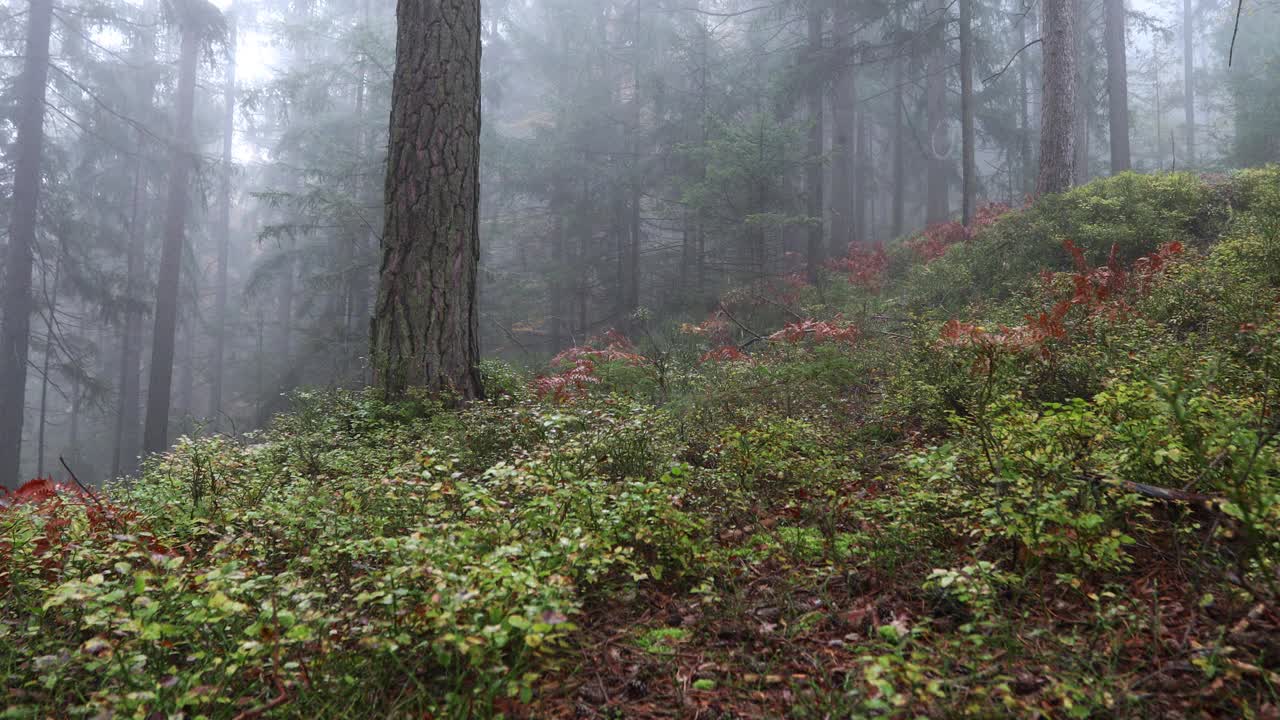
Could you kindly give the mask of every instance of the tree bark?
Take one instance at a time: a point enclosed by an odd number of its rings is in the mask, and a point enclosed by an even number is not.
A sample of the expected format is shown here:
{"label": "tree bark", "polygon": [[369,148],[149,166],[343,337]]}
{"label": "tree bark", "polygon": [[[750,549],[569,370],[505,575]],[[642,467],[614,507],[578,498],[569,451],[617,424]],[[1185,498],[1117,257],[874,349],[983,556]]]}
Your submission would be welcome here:
{"label": "tree bark", "polygon": [[853,228],[853,197],[852,184],[855,122],[854,113],[855,73],[852,54],[852,11],[849,0],[841,0],[834,6],[833,21],[835,46],[841,50],[841,66],[833,83],[831,95],[833,154],[831,165],[831,223],[830,254],[837,257],[844,255],[856,238]]}
{"label": "tree bark", "polygon": [[1076,89],[1076,106],[1074,123],[1072,183],[1077,186],[1087,183],[1089,179],[1089,140],[1092,91],[1089,71],[1091,64],[1085,57],[1086,52],[1085,43],[1088,33],[1088,0],[1072,0],[1075,32],[1073,46]]}
{"label": "tree bark", "polygon": [[472,399],[483,394],[479,369],[479,336],[477,304],[480,104],[480,0],[399,0],[396,60],[393,85],[386,198],[386,218],[378,300],[371,331],[375,381],[389,397],[402,396],[410,386]]}
{"label": "tree bark", "polygon": [[972,0],[959,0],[960,28],[959,32],[960,42],[961,105],[962,123],[962,221],[965,226],[969,226],[974,216],[976,197],[976,176],[973,75]]}
{"label": "tree bark", "polygon": [[940,151],[945,145],[946,120],[945,115],[946,71],[944,54],[947,7],[942,0],[930,0],[927,18],[930,28],[930,45],[926,66],[926,108],[928,123],[927,169],[926,186],[926,221],[930,224],[945,222],[950,214],[947,159]]}
{"label": "tree bark", "polygon": [[236,73],[236,25],[228,13],[229,22],[222,125],[222,151],[216,235],[218,240],[214,318],[214,346],[210,382],[209,419],[215,429],[223,426],[224,375],[228,294],[228,271],[231,237],[231,211]]}
{"label": "tree bark", "polygon": [[894,61],[893,79],[894,85],[893,97],[894,101],[893,177],[892,218],[892,233],[895,238],[900,237],[905,229],[906,170],[905,159],[906,131],[904,120],[904,96],[903,87],[905,83],[904,70],[907,61],[903,57]]}
{"label": "tree bark", "polygon": [[2,315],[0,319],[0,487],[9,482],[19,483],[23,426],[25,413],[26,370],[29,356],[33,254],[36,238],[43,152],[45,102],[49,63],[49,47],[53,8],[53,0],[30,0],[24,64],[17,82],[18,96],[16,154],[13,181],[13,206],[5,264]]}
{"label": "tree bark", "polygon": [[49,305],[47,309],[48,314],[45,319],[45,341],[41,377],[40,406],[37,429],[36,470],[36,477],[40,478],[45,477],[45,465],[48,410],[48,394],[50,382],[51,365],[54,353],[55,316],[58,303],[58,291],[61,280],[61,252],[55,264],[52,286],[49,290]]}
{"label": "tree bark", "polygon": [[1124,0],[1105,0],[1106,6],[1105,40],[1107,61],[1109,107],[1108,108],[1110,157],[1111,172],[1115,174],[1129,170],[1131,166],[1129,115],[1127,80],[1126,13]]}
{"label": "tree bark", "polygon": [[146,455],[162,452],[167,448],[176,336],[181,264],[185,243],[185,230],[188,207],[188,185],[194,162],[192,131],[196,75],[201,39],[199,30],[193,22],[186,22],[181,30],[180,64],[174,141],[171,150],[171,164],[163,241],[158,275],[151,363],[149,377],[143,448]]}
{"label": "tree bark", "polygon": [[1194,66],[1193,15],[1192,0],[1183,0],[1183,49],[1184,71],[1184,100],[1186,135],[1185,164],[1187,168],[1193,168],[1196,162],[1196,124],[1195,105]]}
{"label": "tree bark", "polygon": [[[118,401],[111,476],[117,477],[137,471],[136,461],[140,450],[141,360],[143,339],[142,314],[137,308],[126,309],[121,346],[121,363],[118,390]],[[126,260],[126,293],[131,302],[136,300],[144,283],[145,220],[141,208],[146,187],[141,160],[143,144],[142,130],[138,130],[129,229],[130,236]],[[150,104],[150,84],[145,100]]]}
{"label": "tree bark", "polygon": [[809,126],[805,188],[807,204],[806,210],[809,221],[806,257],[808,281],[814,285],[818,282],[824,255],[823,203],[824,199],[823,174],[823,98],[822,85],[817,79],[816,65],[822,53],[823,14],[824,3],[820,0],[810,0],[808,12],[808,49],[812,71],[807,96],[807,106]]}
{"label": "tree bark", "polygon": [[1074,62],[1075,17],[1071,0],[1042,0],[1043,83],[1039,173],[1037,183],[1037,193],[1042,195],[1067,191],[1072,185],[1074,158],[1074,118],[1076,106],[1076,88]]}
{"label": "tree bark", "polygon": [[[1028,62],[1022,59],[1019,63],[1019,103],[1020,129],[1018,138],[1020,163],[1020,187],[1023,194],[1030,194],[1034,189],[1033,159],[1031,138],[1032,134],[1030,112],[1030,99]],[[1027,12],[1018,21],[1019,33],[1018,47],[1025,47],[1027,42],[1027,25],[1034,21],[1034,14]]]}

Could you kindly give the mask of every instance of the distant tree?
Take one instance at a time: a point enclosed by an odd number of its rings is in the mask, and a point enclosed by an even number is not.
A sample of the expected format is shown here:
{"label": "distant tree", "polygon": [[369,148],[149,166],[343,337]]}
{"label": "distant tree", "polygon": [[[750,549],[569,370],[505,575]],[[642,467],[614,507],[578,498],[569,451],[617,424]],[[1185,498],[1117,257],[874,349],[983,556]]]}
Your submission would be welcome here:
{"label": "distant tree", "polygon": [[227,54],[223,95],[222,138],[221,163],[219,169],[219,186],[216,233],[218,245],[215,284],[214,333],[214,346],[211,371],[209,413],[215,426],[220,426],[224,396],[224,381],[228,315],[227,308],[229,289],[228,279],[231,239],[232,182],[232,155],[234,140],[234,121],[236,90],[236,28],[232,19],[228,24]]}
{"label": "distant tree", "polygon": [[[809,220],[806,255],[806,262],[809,283],[817,283],[824,255],[824,227],[822,222],[824,203],[824,131],[822,74],[819,70],[819,62],[823,55],[823,35],[826,0],[810,0],[807,11],[809,71],[808,86],[806,90],[807,106],[807,118],[809,125],[807,166],[805,176],[805,190]],[[849,198],[840,198],[838,202],[848,202]]]}
{"label": "distant tree", "polygon": [[380,283],[372,330],[372,350],[375,383],[390,397],[400,396],[410,387],[453,393],[464,399],[481,397],[477,287],[479,252],[479,177],[481,25],[479,0],[399,0],[397,38],[386,189],[387,198]]}
{"label": "distant tree", "polygon": [[928,0],[925,22],[929,45],[926,63],[926,102],[928,129],[927,146],[928,166],[926,180],[926,221],[931,224],[946,221],[950,213],[949,192],[949,163],[942,150],[947,149],[946,135],[946,80],[945,43],[947,20],[947,5],[941,0]]}
{"label": "distant tree", "polygon": [[1196,98],[1194,64],[1194,20],[1192,0],[1183,0],[1182,25],[1183,55],[1184,113],[1186,146],[1185,151],[1186,163],[1187,167],[1194,167],[1197,155],[1195,102]]}
{"label": "distant tree", "polygon": [[1075,18],[1072,0],[1042,0],[1043,93],[1040,147],[1040,163],[1036,193],[1043,194],[1063,192],[1071,187],[1073,176],[1074,154],[1074,129],[1076,102],[1075,54],[1074,50]]}
{"label": "distant tree", "polygon": [[19,482],[26,390],[26,372],[29,359],[33,256],[41,188],[46,90],[50,60],[49,49],[53,10],[53,0],[31,0],[28,15],[24,66],[17,85],[18,96],[16,154],[13,184],[13,206],[6,257],[0,324],[0,485]]}
{"label": "distant tree", "polygon": [[193,120],[198,62],[201,49],[213,40],[222,38],[226,28],[221,13],[206,0],[176,0],[172,6],[181,36],[179,72],[167,199],[156,296],[155,319],[144,431],[143,449],[146,454],[161,452],[167,448],[178,313],[181,267],[186,241],[189,185],[195,162],[193,135]]}
{"label": "distant tree", "polygon": [[974,93],[973,82],[973,55],[974,51],[972,7],[972,0],[959,0],[959,23],[962,133],[962,222],[967,227],[972,220],[975,210],[977,183]]}
{"label": "distant tree", "polygon": [[1106,19],[1105,24],[1105,39],[1107,70],[1109,137],[1111,168],[1113,174],[1130,169],[1129,111],[1125,0],[1105,0]]}

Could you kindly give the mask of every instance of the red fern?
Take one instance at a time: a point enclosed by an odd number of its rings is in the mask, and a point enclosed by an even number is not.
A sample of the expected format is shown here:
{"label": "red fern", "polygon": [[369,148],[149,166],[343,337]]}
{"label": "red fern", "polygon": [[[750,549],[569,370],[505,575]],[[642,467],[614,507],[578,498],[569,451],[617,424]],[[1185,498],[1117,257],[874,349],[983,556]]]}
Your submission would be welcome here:
{"label": "red fern", "polygon": [[850,245],[847,256],[829,261],[827,267],[845,274],[852,285],[865,289],[877,292],[883,287],[888,260],[881,243],[870,247],[854,243]]}
{"label": "red fern", "polygon": [[726,345],[707,352],[700,357],[699,363],[716,362],[733,362],[747,360],[751,357],[736,345]]}
{"label": "red fern", "polygon": [[859,339],[861,332],[857,327],[844,323],[842,317],[838,315],[833,321],[820,321],[812,319],[808,319],[785,325],[783,329],[769,336],[769,340],[796,344],[808,339],[815,343],[833,342],[852,344]]}

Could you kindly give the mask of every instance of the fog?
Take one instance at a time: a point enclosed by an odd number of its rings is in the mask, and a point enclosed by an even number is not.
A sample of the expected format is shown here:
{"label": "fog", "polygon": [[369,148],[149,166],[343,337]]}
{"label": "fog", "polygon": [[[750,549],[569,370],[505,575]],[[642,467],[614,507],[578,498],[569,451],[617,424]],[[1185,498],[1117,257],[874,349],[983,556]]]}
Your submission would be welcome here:
{"label": "fog", "polygon": [[[381,0],[301,2],[174,0],[0,0],[0,300],[4,326],[0,371],[0,485],[46,474],[95,484],[136,472],[141,455],[187,435],[251,433],[287,407],[300,388],[361,388],[369,383],[370,318],[379,268],[396,24],[394,4]],[[616,328],[636,331],[704,317],[725,290],[804,282],[823,263],[938,223],[964,220],[989,203],[1019,205],[1038,191],[1045,78],[1039,4],[922,0],[496,0],[483,2],[480,319],[484,356],[534,368],[565,347]],[[1280,160],[1280,5],[1273,0],[1120,3],[1116,0],[1069,0],[1075,26],[1072,184],[1124,169],[1213,173]],[[1125,16],[1120,55],[1108,52],[1108,12]]]}

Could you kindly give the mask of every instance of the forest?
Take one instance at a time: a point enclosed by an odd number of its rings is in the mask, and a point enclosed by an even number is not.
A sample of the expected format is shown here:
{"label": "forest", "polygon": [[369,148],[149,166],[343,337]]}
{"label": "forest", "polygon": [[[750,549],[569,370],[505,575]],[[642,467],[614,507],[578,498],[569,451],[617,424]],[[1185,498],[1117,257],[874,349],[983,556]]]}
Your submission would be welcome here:
{"label": "forest", "polygon": [[0,718],[933,718],[1280,718],[1280,1],[1248,0],[0,0],[0,678]]}

